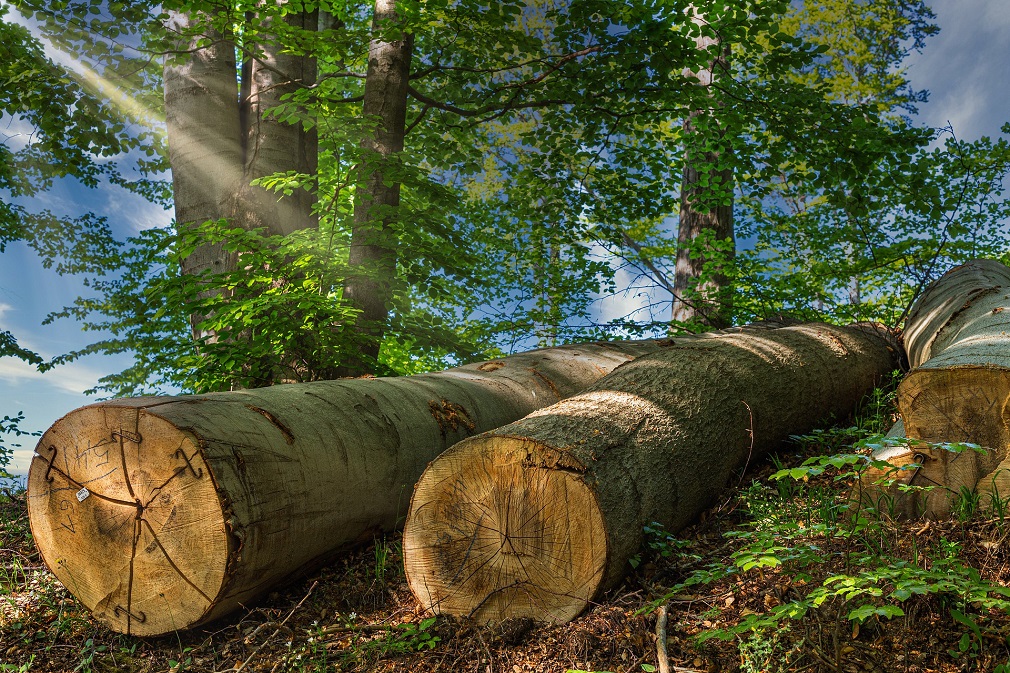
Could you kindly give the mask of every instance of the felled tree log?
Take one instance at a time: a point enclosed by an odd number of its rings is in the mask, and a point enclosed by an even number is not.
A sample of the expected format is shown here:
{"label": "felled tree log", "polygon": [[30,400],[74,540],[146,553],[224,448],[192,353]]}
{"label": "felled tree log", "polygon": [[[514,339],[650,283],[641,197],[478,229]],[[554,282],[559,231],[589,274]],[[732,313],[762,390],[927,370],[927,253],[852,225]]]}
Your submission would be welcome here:
{"label": "felled tree log", "polygon": [[460,442],[432,462],[416,485],[404,531],[405,568],[410,588],[425,607],[435,613],[471,616],[482,622],[525,617],[540,621],[565,622],[580,613],[590,600],[622,578],[630,558],[641,547],[644,525],[656,521],[672,532],[684,527],[716,499],[732,475],[793,434],[808,431],[832,415],[846,416],[879,379],[895,366],[898,350],[889,334],[871,329],[814,324],[755,333],[729,334],[707,339],[678,338],[674,346],[625,364],[581,394],[536,412],[519,421]]}
{"label": "felled tree log", "polygon": [[160,634],[206,622],[243,604],[294,575],[311,570],[335,552],[403,522],[412,486],[431,458],[464,437],[505,424],[581,390],[622,363],[662,347],[662,341],[582,344],[542,350],[413,377],[328,381],[207,395],[116,400],[80,408],[57,421],[40,439],[29,473],[29,514],[33,533],[44,560],[56,576],[97,618],[115,630],[138,635]]}
{"label": "felled tree log", "polygon": [[[904,517],[943,517],[950,513],[951,505],[962,490],[1002,491],[1002,499],[1010,499],[1010,472],[1005,464],[1010,438],[1006,417],[1010,388],[1010,268],[991,260],[975,260],[953,268],[928,287],[916,302],[906,322],[905,343],[912,369],[898,387],[898,407],[910,445],[876,456],[904,469],[894,472],[882,507]],[[965,450],[956,452],[930,446],[935,443],[975,443],[985,451]],[[864,490],[879,501],[881,492],[871,484],[882,476],[876,471],[864,478]],[[908,490],[905,486],[925,487]]]}

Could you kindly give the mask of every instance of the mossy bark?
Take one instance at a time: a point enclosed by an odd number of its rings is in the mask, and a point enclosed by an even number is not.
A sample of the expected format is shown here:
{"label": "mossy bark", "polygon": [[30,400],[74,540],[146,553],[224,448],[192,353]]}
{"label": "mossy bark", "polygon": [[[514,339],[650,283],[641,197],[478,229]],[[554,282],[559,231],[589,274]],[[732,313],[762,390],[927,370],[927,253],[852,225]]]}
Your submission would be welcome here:
{"label": "mossy bark", "polygon": [[851,412],[864,394],[895,366],[898,351],[889,334],[866,328],[815,324],[772,330],[677,339],[671,347],[624,365],[581,394],[538,411],[517,422],[462,441],[431,463],[416,486],[404,532],[405,568],[411,589],[428,610],[491,621],[520,617],[560,623],[574,618],[595,596],[620,580],[643,541],[643,526],[655,520],[672,532],[687,525],[723,492],[723,488],[741,470],[790,436]]}

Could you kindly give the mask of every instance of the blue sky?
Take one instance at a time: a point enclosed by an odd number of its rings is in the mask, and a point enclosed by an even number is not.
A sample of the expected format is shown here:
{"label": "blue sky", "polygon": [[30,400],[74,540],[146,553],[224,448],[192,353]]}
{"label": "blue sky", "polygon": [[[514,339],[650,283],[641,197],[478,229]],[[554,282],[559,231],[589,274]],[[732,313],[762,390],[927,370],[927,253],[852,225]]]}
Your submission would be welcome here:
{"label": "blue sky", "polygon": [[[1006,36],[1010,34],[1010,3],[1005,0],[936,0],[932,3],[941,31],[921,54],[912,55],[907,64],[914,87],[931,90],[930,101],[921,106],[918,122],[937,127],[952,125],[957,136],[966,139],[998,134],[1001,125],[1010,120],[1010,53]],[[89,344],[97,335],[83,333],[78,325],[65,319],[48,326],[40,326],[46,314],[69,303],[85,290],[77,279],[62,278],[44,269],[25,246],[13,245],[0,255],[0,328],[13,331],[23,345],[49,357]],[[26,429],[44,430],[67,412],[95,400],[82,394],[103,375],[126,367],[128,358],[90,357],[44,374],[12,358],[0,358],[0,416],[24,410]],[[43,198],[42,207],[69,214],[91,211],[108,216],[118,236],[130,235],[148,227],[168,224],[171,214],[117,187],[87,190],[67,180]],[[30,439],[14,455],[13,472],[25,472],[34,444]],[[24,130],[10,124],[0,132],[13,138],[7,142],[23,142]]]}

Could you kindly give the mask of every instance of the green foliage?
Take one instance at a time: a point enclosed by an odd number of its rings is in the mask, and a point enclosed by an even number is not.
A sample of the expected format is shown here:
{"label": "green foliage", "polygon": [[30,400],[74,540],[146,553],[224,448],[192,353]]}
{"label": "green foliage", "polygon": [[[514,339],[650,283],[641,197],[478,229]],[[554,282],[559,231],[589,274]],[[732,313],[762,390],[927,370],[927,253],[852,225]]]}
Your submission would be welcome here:
{"label": "green foliage", "polygon": [[[702,236],[690,245],[707,262],[688,298],[717,275],[729,281],[721,301],[736,324],[786,314],[808,319],[898,321],[915,292],[953,261],[1007,253],[1000,228],[1009,213],[1001,188],[1010,166],[1010,147],[1003,138],[930,144],[936,134],[901,117],[925,96],[909,87],[903,60],[936,32],[931,11],[919,0],[635,3],[606,0],[505,0],[490,11],[478,2],[398,2],[402,20],[372,31],[370,2],[266,4],[254,8],[181,0],[152,8],[149,3],[17,0],[12,6],[37,20],[42,35],[81,61],[80,75],[47,62],[37,41],[0,15],[11,53],[0,108],[38,130],[34,140],[18,153],[0,147],[0,187],[15,196],[36,196],[61,176],[125,186],[163,204],[169,197],[157,171],[165,169],[158,55],[190,37],[164,30],[168,10],[201,16],[194,36],[211,27],[234,38],[240,56],[256,58],[270,40],[317,59],[319,84],[296,91],[266,114],[275,119],[316,129],[321,143],[317,175],[284,171],[255,181],[281,199],[314,191],[320,227],[280,238],[213,221],[116,241],[107,222],[87,214],[67,219],[20,205],[0,205],[0,244],[24,240],[58,273],[84,275],[92,293],[49,318],[74,318],[103,340],[52,360],[48,367],[92,353],[133,353],[133,366],[101,380],[98,390],[117,395],[173,390],[206,391],[336,377],[371,337],[342,291],[347,277],[380,277],[381,268],[348,268],[355,203],[365,177],[380,168],[386,182],[401,184],[400,206],[374,215],[389,223],[380,243],[395,252],[396,266],[375,374],[410,374],[531,346],[667,330],[663,299],[652,296],[644,313],[600,319],[600,297],[671,288],[676,244],[671,238],[685,156],[718,156],[700,167],[701,209],[735,203],[739,251],[733,241]],[[377,123],[359,110],[370,38],[399,38],[408,30],[415,44],[405,151],[377,162],[365,142]],[[234,269],[193,278],[179,272],[187,253],[206,245],[223,247],[237,263]],[[717,55],[697,49],[696,38],[717,36],[730,58],[715,87],[698,87],[693,76]],[[289,12],[319,9],[339,19],[309,32],[276,20]],[[37,363],[39,358],[0,331],[0,350]],[[121,174],[109,157],[127,158],[135,168]],[[684,134],[681,122],[690,112],[698,133]],[[673,327],[696,332],[702,324]]]}
{"label": "green foliage", "polygon": [[[682,552],[690,545],[687,541],[677,539],[675,536],[666,531],[662,524],[654,521],[643,527],[644,540],[644,551],[650,556],[661,558],[668,558],[676,554],[687,555]],[[642,554],[637,554],[628,560],[632,568],[637,568],[642,560]],[[700,560],[695,556],[691,556],[691,560]]]}
{"label": "green foliage", "polygon": [[11,485],[16,478],[6,470],[12,458],[13,450],[22,446],[19,442],[9,443],[5,436],[21,437],[26,436],[40,436],[41,432],[32,432],[21,429],[20,425],[25,419],[23,413],[19,411],[13,416],[5,415],[0,418],[0,486]]}
{"label": "green foliage", "polygon": [[[275,381],[308,381],[336,377],[335,365],[358,346],[356,332],[340,328],[356,314],[340,297],[346,267],[337,233],[326,225],[280,237],[230,227],[224,220],[186,229],[177,236],[166,230],[147,230],[128,240],[121,251],[107,258],[108,268],[89,283],[99,296],[79,298],[75,304],[49,316],[46,321],[69,317],[78,320],[85,330],[110,332],[112,337],[54,359],[49,368],[91,353],[135,352],[136,364],[123,372],[102,377],[97,389],[117,395],[134,395],[176,389],[198,392],[267,385]],[[470,356],[472,347],[434,312],[417,308],[422,299],[401,295],[381,357],[380,373],[409,373],[442,366],[448,356]],[[194,276],[179,273],[181,261],[197,245],[218,244],[239,260],[236,269]]]}
{"label": "green foliage", "polygon": [[[708,583],[730,576],[780,569],[801,582],[792,584],[796,595],[760,614],[746,614],[738,624],[702,632],[698,641],[739,639],[763,661],[774,648],[768,639],[817,610],[826,618],[843,620],[855,624],[906,616],[905,605],[914,599],[932,596],[944,602],[952,619],[967,628],[951,657],[978,656],[983,639],[982,622],[988,610],[1010,610],[1010,589],[983,579],[977,570],[961,560],[962,545],[941,538],[933,550],[916,549],[912,558],[889,546],[889,518],[877,508],[868,506],[858,495],[845,496],[846,484],[857,483],[866,469],[886,470],[890,464],[873,459],[870,453],[908,440],[866,434],[862,428],[850,428],[849,437],[862,437],[853,444],[854,452],[814,456],[795,468],[784,468],[772,475],[772,481],[788,481],[796,485],[783,493],[754,482],[740,497],[750,516],[750,526],[727,534],[741,542],[728,564],[714,563],[690,576],[661,601],[691,585]],[[974,444],[950,444],[933,447],[953,451],[978,450]],[[822,444],[827,433],[816,433],[798,440]],[[826,488],[821,485],[828,476],[838,487]],[[974,516],[979,509],[964,510],[964,517]],[[819,568],[841,569],[826,573]]]}

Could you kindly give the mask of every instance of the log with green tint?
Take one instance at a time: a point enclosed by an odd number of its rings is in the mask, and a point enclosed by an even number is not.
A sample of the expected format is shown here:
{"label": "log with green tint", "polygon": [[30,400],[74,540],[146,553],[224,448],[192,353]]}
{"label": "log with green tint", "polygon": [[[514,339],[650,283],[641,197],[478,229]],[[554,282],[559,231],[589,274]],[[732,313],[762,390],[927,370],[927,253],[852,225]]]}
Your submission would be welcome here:
{"label": "log with green tint", "polygon": [[881,329],[814,324],[772,330],[719,334],[706,338],[678,338],[673,345],[624,365],[579,395],[533,413],[519,421],[460,442],[431,463],[416,486],[404,531],[405,569],[412,592],[433,613],[470,616],[485,622],[521,616],[554,623],[570,620],[623,576],[643,540],[643,526],[655,521],[673,532],[687,525],[716,499],[739,471],[790,437],[851,413],[862,397],[896,366],[898,350],[890,334]]}
{"label": "log with green tint", "polygon": [[[981,491],[983,507],[989,505],[993,497],[1010,498],[1010,463],[1006,462],[1010,438],[1007,410],[1010,406],[1010,268],[994,260],[973,260],[950,270],[924,290],[910,312],[904,332],[911,370],[898,387],[898,408],[909,443],[874,455],[901,469],[889,475],[894,482],[885,490],[875,483],[885,476],[877,469],[863,479],[864,491],[884,512],[908,517],[948,515],[963,491]],[[930,445],[939,443],[973,443],[985,450],[951,450]]]}

